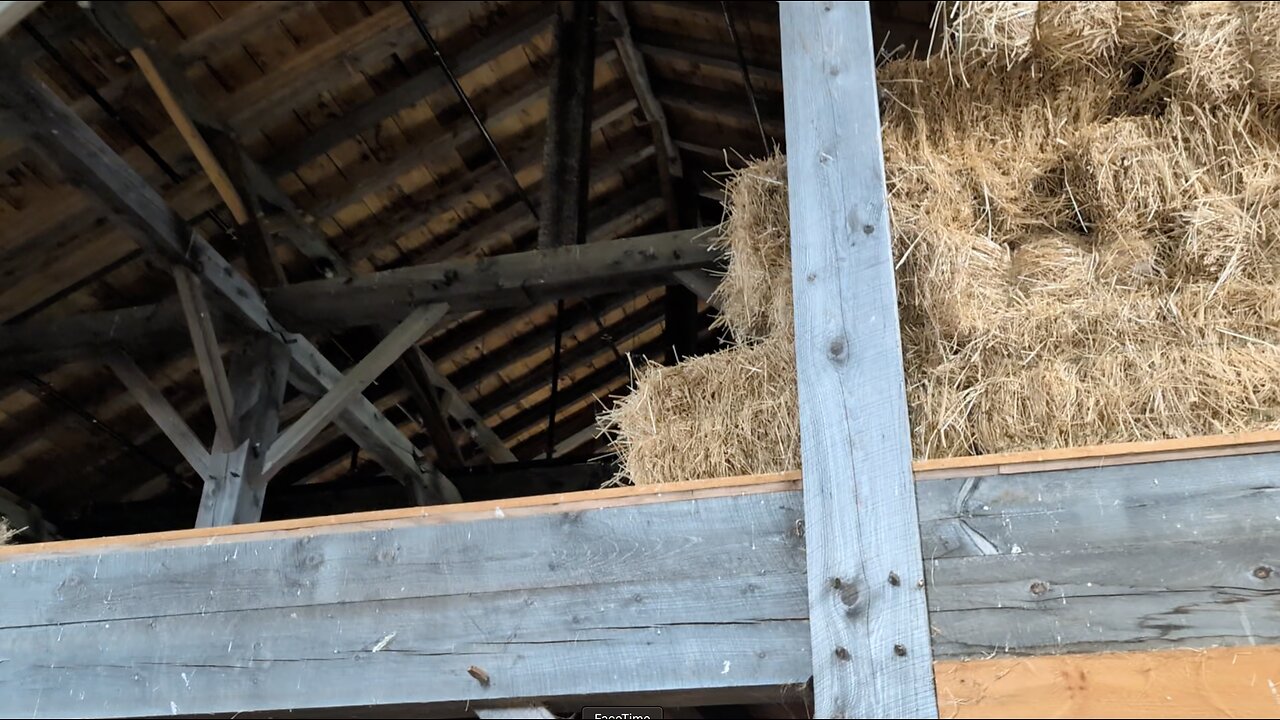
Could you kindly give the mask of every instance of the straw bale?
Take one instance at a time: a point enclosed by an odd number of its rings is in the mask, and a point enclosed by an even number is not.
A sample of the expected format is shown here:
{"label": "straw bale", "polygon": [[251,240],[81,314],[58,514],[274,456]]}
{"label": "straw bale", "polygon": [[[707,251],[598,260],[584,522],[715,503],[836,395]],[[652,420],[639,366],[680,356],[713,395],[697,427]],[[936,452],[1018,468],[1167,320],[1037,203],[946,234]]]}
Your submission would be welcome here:
{"label": "straw bale", "polygon": [[16,534],[16,531],[11,529],[10,525],[8,523],[4,518],[0,518],[0,545],[5,545],[10,543],[12,539]]}
{"label": "straw bale", "polygon": [[726,273],[716,291],[713,302],[720,310],[715,326],[727,328],[737,342],[749,342],[789,328],[792,322],[789,245],[790,240],[786,186],[786,163],[780,154],[765,161],[754,164],[745,171],[732,174],[725,185],[725,195],[734,211],[727,216],[718,245],[724,249],[732,272]]}
{"label": "straw bale", "polygon": [[1222,103],[1240,99],[1248,93],[1253,76],[1249,44],[1245,29],[1245,19],[1238,2],[1218,1],[1188,2],[1178,6],[1177,30],[1174,40],[1174,66],[1169,76],[1181,96],[1201,103]]}
{"label": "straw bale", "polygon": [[601,426],[611,433],[621,461],[621,475],[637,485],[788,470],[799,468],[799,438],[794,351],[790,337],[782,336],[687,360],[675,366],[650,365],[637,371],[632,391],[601,416]]}
{"label": "straw bale", "polygon": [[1036,28],[1037,2],[1024,0],[1008,2],[981,1],[953,3],[950,21],[950,38],[954,51],[963,65],[990,66],[1009,68],[1029,57]]}
{"label": "straw bale", "polygon": [[1052,67],[1067,65],[1092,68],[1100,72],[1107,72],[1117,51],[1120,16],[1117,2],[1089,0],[1076,1],[1048,0],[1039,3],[1036,18],[1036,53]]}
{"label": "straw bale", "polygon": [[[1039,37],[1029,47],[1012,32],[1025,15],[993,3],[958,3],[942,59],[892,61],[880,68],[886,182],[890,200],[906,385],[914,452],[926,458],[1280,428],[1280,110],[1269,109],[1249,61],[1261,68],[1254,32],[1263,8],[1232,3],[1097,3],[1092,17],[1059,3],[1036,4]],[[737,348],[669,368],[645,368],[609,418],[627,478],[638,483],[788,469],[798,466],[784,159],[774,156],[731,177],[725,239],[731,257],[719,295]],[[1140,64],[1139,78],[1125,64]]]}
{"label": "straw bale", "polygon": [[1247,21],[1250,51],[1250,60],[1254,70],[1254,91],[1257,102],[1269,106],[1280,106],[1280,5],[1272,1],[1250,1],[1241,3]]}
{"label": "straw bale", "polygon": [[1174,3],[1149,0],[1117,1],[1118,19],[1117,38],[1122,56],[1129,61],[1152,60],[1169,50],[1174,34]]}
{"label": "straw bale", "polygon": [[1162,213],[1175,201],[1187,179],[1171,141],[1164,135],[1159,121],[1149,117],[1119,117],[1100,124],[1088,126],[1070,139],[1066,163],[1066,177],[1071,196],[1087,227],[1118,225],[1126,229],[1141,230],[1152,227],[1163,220]]}

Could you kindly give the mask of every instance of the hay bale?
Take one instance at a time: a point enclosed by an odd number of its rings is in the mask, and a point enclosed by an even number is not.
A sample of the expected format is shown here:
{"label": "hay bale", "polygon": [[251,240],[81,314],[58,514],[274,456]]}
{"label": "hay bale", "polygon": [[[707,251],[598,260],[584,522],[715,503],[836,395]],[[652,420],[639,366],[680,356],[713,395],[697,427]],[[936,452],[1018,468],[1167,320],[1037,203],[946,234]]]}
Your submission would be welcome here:
{"label": "hay bale", "polygon": [[1077,2],[1061,0],[1039,2],[1036,18],[1036,54],[1052,67],[1070,66],[1082,68],[1091,68],[1101,73],[1109,72],[1118,47],[1118,32],[1120,25],[1120,15],[1117,1],[1084,0]]}
{"label": "hay bale", "polygon": [[1174,34],[1174,3],[1169,2],[1137,0],[1117,2],[1118,20],[1117,39],[1121,54],[1127,61],[1138,61],[1151,60],[1170,50]]}
{"label": "hay bale", "polygon": [[740,343],[752,342],[778,332],[786,332],[792,325],[788,210],[785,159],[779,154],[731,174],[725,184],[725,195],[733,211],[727,216],[717,245],[725,251],[728,267],[712,301],[720,310],[715,326],[728,328],[733,338]]}
{"label": "hay bale", "polygon": [[1280,6],[1273,2],[1250,1],[1241,3],[1247,24],[1251,63],[1254,71],[1253,88],[1257,103],[1268,106],[1280,106]]}
{"label": "hay bale", "polygon": [[1142,232],[1164,220],[1163,213],[1174,203],[1187,180],[1187,174],[1158,120],[1147,117],[1121,117],[1099,124],[1088,126],[1071,137],[1065,165],[1067,188],[1087,228],[1112,227],[1127,233],[1131,231]]}
{"label": "hay bale", "polygon": [[1021,0],[1009,2],[978,1],[953,3],[949,26],[951,47],[963,66],[1010,68],[1028,58],[1031,53],[1036,25],[1037,2]]}
{"label": "hay bale", "polygon": [[683,361],[674,366],[651,365],[637,372],[632,391],[601,416],[601,425],[611,435],[621,461],[620,477],[638,485],[798,469],[800,457],[794,350],[790,337],[778,337]]}
{"label": "hay bale", "polygon": [[1176,33],[1174,40],[1174,65],[1169,77],[1180,95],[1195,102],[1211,104],[1238,101],[1248,93],[1254,74],[1250,59],[1250,49],[1245,27],[1245,19],[1239,3],[1224,1],[1185,2],[1177,8]]}
{"label": "hay bale", "polygon": [[0,546],[9,544],[17,533],[17,531],[12,529],[5,518],[0,518]]}
{"label": "hay bale", "polygon": [[1180,277],[1208,280],[1220,285],[1238,273],[1249,274],[1265,259],[1260,252],[1260,228],[1237,197],[1217,191],[1198,182],[1191,198],[1174,215],[1174,245],[1170,254],[1172,263]]}

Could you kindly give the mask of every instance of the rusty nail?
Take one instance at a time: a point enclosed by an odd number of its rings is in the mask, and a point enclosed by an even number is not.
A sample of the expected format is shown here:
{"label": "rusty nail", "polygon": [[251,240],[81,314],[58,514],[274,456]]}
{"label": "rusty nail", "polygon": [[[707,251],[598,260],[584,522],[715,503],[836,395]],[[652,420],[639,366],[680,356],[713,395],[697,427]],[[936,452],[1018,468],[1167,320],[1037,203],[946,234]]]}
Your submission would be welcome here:
{"label": "rusty nail", "polygon": [[487,688],[490,684],[490,677],[487,672],[480,668],[473,665],[468,668],[467,672],[483,686]]}
{"label": "rusty nail", "polygon": [[900,644],[894,644],[894,654],[900,657],[906,656],[907,651],[904,645]]}
{"label": "rusty nail", "polygon": [[896,572],[891,571],[888,577],[888,581],[890,585],[895,587],[900,586],[900,579]]}

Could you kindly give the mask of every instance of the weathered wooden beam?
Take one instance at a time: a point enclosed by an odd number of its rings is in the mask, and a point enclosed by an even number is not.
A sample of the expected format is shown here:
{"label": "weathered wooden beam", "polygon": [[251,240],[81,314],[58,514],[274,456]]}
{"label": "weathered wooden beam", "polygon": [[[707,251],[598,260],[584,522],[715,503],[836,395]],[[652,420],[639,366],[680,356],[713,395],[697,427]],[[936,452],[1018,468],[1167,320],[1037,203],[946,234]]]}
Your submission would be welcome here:
{"label": "weathered wooden beam", "polygon": [[[703,698],[798,692],[813,672],[807,617],[804,500],[795,474],[499,501],[481,504],[299,520],[261,526],[70,542],[34,549],[0,548],[0,713],[13,716],[86,717],[149,716],[187,714],[415,705],[432,714],[471,705],[570,704],[580,696],[642,693],[664,705],[687,692]],[[921,531],[926,547],[951,548],[929,562],[930,608],[939,644],[939,665],[942,679],[999,653],[1001,670],[1069,653],[1230,646],[1226,667],[1280,643],[1280,620],[1270,607],[1280,584],[1274,504],[1280,455],[1247,456],[921,481]],[[941,700],[999,691],[939,685]],[[1034,697],[1051,706],[1082,691],[1075,686]],[[996,534],[991,544],[953,542],[973,532]],[[633,672],[614,672],[618,652],[632,659]],[[1265,703],[1275,703],[1266,685],[1253,681]],[[431,683],[403,683],[405,675],[434,678]],[[1024,684],[1009,692],[1026,707]],[[875,652],[861,644],[850,655]]]}
{"label": "weathered wooden beam", "polygon": [[277,435],[281,407],[288,377],[289,353],[276,337],[262,335],[237,350],[233,355],[230,371],[236,410],[236,447],[231,451],[218,454],[210,472],[205,474],[201,497],[197,507],[196,527],[204,527],[255,522],[261,518],[268,478],[264,474],[267,450]]}
{"label": "weathered wooden beam", "polygon": [[482,258],[467,258],[385,271],[345,281],[324,280],[295,284],[268,294],[268,305],[284,320],[301,329],[350,327],[403,316],[410,307],[437,302],[447,302],[458,312],[544,302],[562,298],[594,295],[653,285],[675,271],[713,265],[720,255],[708,247],[708,238],[715,230],[695,229]]}
{"label": "weathered wooden beam", "polygon": [[210,309],[199,280],[186,267],[176,267],[173,272],[181,305],[183,309],[195,354],[217,431],[213,445],[214,452],[227,450],[235,446],[234,413],[234,403]]}
{"label": "weathered wooden beam", "polygon": [[696,269],[694,270],[679,271],[674,274],[675,279],[703,302],[708,304],[712,304],[713,295],[720,281],[705,270]]}
{"label": "weathered wooden beam", "polygon": [[43,4],[43,0],[4,0],[0,5],[0,36],[4,36],[14,27],[24,20],[26,16],[33,12]]}
{"label": "weathered wooden beam", "polygon": [[447,306],[439,304],[418,308],[382,339],[374,349],[344,374],[341,381],[331,386],[322,397],[272,443],[268,452],[263,476],[268,479],[277,472],[340,413],[347,405],[424,335],[428,329],[442,318],[447,310]]}
{"label": "weathered wooden beam", "polygon": [[[165,264],[189,270],[239,321],[260,332],[286,336],[294,375],[300,382],[322,392],[340,380],[340,372],[303,336],[289,335],[270,313],[258,291],[197,232],[179,217],[147,182],[104,143],[90,128],[50,91],[22,74],[21,61],[0,49],[0,67],[10,78],[0,88],[0,106],[21,118],[33,131],[30,142],[55,161],[70,181],[100,200],[115,218],[127,228],[142,247],[158,255]],[[457,497],[448,481],[434,472],[424,474],[419,457],[410,442],[366,400],[359,399],[341,413],[336,423],[399,479],[414,488],[425,482],[435,495]]]}
{"label": "weathered wooden beam", "polygon": [[538,247],[547,249],[563,245],[575,245],[583,241],[586,230],[586,207],[589,179],[588,159],[590,143],[589,130],[594,80],[596,3],[591,0],[585,2],[556,2],[555,51],[550,84],[550,106],[547,117],[543,161],[545,179],[539,217]]}
{"label": "weathered wooden beam", "polygon": [[793,2],[780,5],[786,110],[793,283],[802,460],[806,473],[804,513],[816,717],[937,717],[924,572],[918,526],[882,151],[869,8],[866,2]]}
{"label": "weathered wooden beam", "polygon": [[107,363],[116,376],[178,450],[199,477],[205,477],[208,472],[210,456],[204,445],[187,424],[185,420],[133,360],[123,353],[115,353],[107,358]]}

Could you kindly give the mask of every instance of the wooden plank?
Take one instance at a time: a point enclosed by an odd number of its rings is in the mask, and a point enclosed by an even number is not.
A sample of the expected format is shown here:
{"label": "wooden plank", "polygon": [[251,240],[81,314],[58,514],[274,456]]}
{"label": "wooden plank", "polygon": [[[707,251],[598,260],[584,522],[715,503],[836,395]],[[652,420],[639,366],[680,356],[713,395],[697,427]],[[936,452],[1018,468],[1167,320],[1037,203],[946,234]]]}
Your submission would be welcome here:
{"label": "wooden plank", "polygon": [[122,353],[117,353],[107,358],[108,364],[116,376],[178,450],[198,477],[204,477],[208,472],[210,456],[204,445],[187,424],[184,419],[132,359]]}
{"label": "wooden plank", "polygon": [[1250,432],[1149,441],[1121,443],[916,461],[914,467],[917,479],[953,477],[963,474],[975,476],[1053,469],[1085,468],[1180,459],[1227,456],[1280,450],[1280,430],[1263,430]]}
{"label": "wooden plank", "polygon": [[[188,597],[179,583],[148,601],[136,595],[109,602],[141,613],[112,621],[65,624],[59,640],[56,628],[33,626],[0,629],[6,662],[0,664],[0,710],[29,716],[38,701],[40,716],[141,716],[177,713],[240,712],[364,705],[469,701],[492,704],[542,695],[691,690],[789,683],[805,664],[803,567],[795,527],[801,498],[794,495],[783,510],[749,496],[641,508],[628,507],[463,525],[421,527],[432,537],[362,532],[342,534],[342,546],[301,540],[287,543],[294,560],[280,563],[285,544],[265,539],[250,547],[190,546],[173,550],[166,558],[190,570],[236,574],[235,587],[201,588],[202,598]],[[405,594],[382,582],[361,582],[342,571],[363,567],[377,574],[394,573],[407,581]],[[159,555],[134,553],[135,577],[158,579]],[[662,654],[666,662],[642,664],[620,674],[609,658]],[[253,606],[239,611],[212,611],[237,597]],[[100,659],[82,670],[68,667],[85,651]],[[46,563],[37,562],[10,568],[23,578]],[[239,563],[271,563],[265,576],[245,566],[232,573]],[[643,532],[646,522],[656,522],[673,534]],[[431,677],[431,683],[404,683],[403,677]],[[479,683],[469,668],[481,669],[490,683]],[[741,522],[753,523],[754,534],[741,533]],[[779,582],[762,583],[762,569]]]}
{"label": "wooden plank", "polygon": [[516,462],[518,459],[487,424],[484,418],[471,403],[467,402],[458,389],[428,358],[424,370],[432,385],[442,393],[442,403],[468,434],[493,462]]}
{"label": "wooden plank", "polygon": [[714,229],[696,229],[489,257],[456,259],[439,263],[387,270],[347,281],[323,280],[299,283],[269,293],[268,303],[278,318],[303,331],[319,324],[330,329],[385,321],[390,317],[402,317],[412,306],[447,301],[455,312],[542,303],[567,297],[595,295],[663,282],[672,271],[712,265],[719,253],[707,247]]}
{"label": "wooden plank", "polygon": [[43,4],[43,0],[4,0],[0,5],[0,36],[4,36],[14,27],[24,20],[26,16],[33,12]]}
{"label": "wooden plank", "polygon": [[[805,499],[791,480],[774,478],[578,493],[592,501],[536,505],[532,497],[472,506],[418,509],[418,518],[266,529],[274,525],[149,537],[143,542],[56,543],[4,554],[0,572],[0,711],[56,717],[162,714],[172,701],[181,713],[248,711],[416,703],[540,701],[589,693],[675,693],[708,688],[774,688],[803,683],[811,673],[803,543],[798,531]],[[1097,551],[1082,549],[1067,532],[1055,552],[939,560],[930,572],[931,600],[948,603],[933,613],[942,653],[952,657],[1003,651],[1059,653],[1082,649],[1235,643],[1224,664],[1231,668],[1241,654],[1280,651],[1248,644],[1280,642],[1280,620],[1270,606],[1280,575],[1255,572],[1254,562],[1276,563],[1277,538],[1245,531],[1226,542],[1139,542]],[[1089,692],[1075,674],[1062,678],[1052,670],[1095,660],[1069,657],[938,663],[942,707],[959,711],[981,701],[1013,666],[1046,668],[1036,686],[1050,707]],[[1172,712],[1181,707],[1125,683],[1131,709]],[[1032,701],[1022,682],[1010,684],[1011,703]],[[605,657],[631,657],[631,671],[619,674]],[[1273,504],[1253,502],[1252,517],[1274,513]],[[1160,483],[1169,501],[1184,491],[1175,483]],[[1094,504],[1086,487],[1075,501],[1082,510]],[[1218,474],[1224,487],[1237,482],[1228,467]],[[432,677],[433,683],[403,683],[403,676]],[[468,670],[474,666],[491,680],[484,686]]]}
{"label": "wooden plank", "polygon": [[938,701],[944,718],[1023,718],[1046,717],[1101,718],[1273,718],[1280,709],[1276,686],[1280,685],[1280,646],[1149,652],[1106,653],[1083,655],[997,658],[983,661],[937,663]]}
{"label": "wooden plank", "polygon": [[866,2],[799,2],[780,5],[787,128],[788,164],[802,460],[807,473],[804,497],[816,717],[937,717],[917,515],[882,153],[869,8]]}
{"label": "wooden plank", "polygon": [[720,281],[705,270],[696,269],[694,270],[679,271],[673,274],[676,280],[695,295],[703,302],[714,306],[712,302],[714,292]]}
{"label": "wooden plank", "polygon": [[589,159],[590,140],[589,136],[594,82],[596,3],[557,2],[554,24],[555,52],[550,75],[550,105],[547,116],[543,160],[545,179],[539,213],[538,247],[545,250],[564,245],[577,245],[586,239],[586,206],[590,182]]}
{"label": "wooden plank", "polygon": [[345,373],[340,381],[332,385],[319,400],[273,442],[268,451],[263,475],[268,480],[281,469],[322,430],[358,395],[443,317],[447,310],[447,305],[438,304],[418,308],[385,337],[359,362]]}
{"label": "wooden plank", "polygon": [[236,434],[234,428],[234,408],[231,390],[224,366],[211,312],[199,280],[187,268],[179,266],[174,269],[173,274],[178,290],[179,299],[183,309],[195,354],[217,430],[213,446],[215,452],[228,450],[236,445]]}

